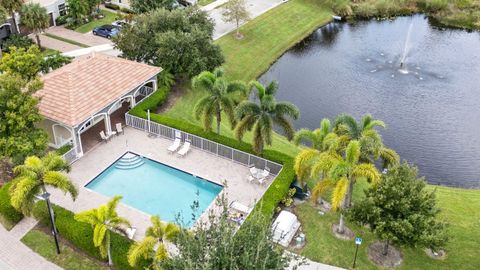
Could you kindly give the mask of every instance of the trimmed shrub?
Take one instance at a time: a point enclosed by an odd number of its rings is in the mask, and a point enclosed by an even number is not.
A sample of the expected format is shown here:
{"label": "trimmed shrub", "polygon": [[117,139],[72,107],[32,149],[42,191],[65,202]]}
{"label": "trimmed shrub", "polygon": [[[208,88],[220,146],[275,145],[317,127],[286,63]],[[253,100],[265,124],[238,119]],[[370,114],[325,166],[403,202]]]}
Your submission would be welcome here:
{"label": "trimmed shrub", "polygon": [[[57,205],[53,205],[56,225],[60,235],[77,247],[89,255],[102,261],[106,260],[100,257],[99,249],[94,246],[93,241],[93,228],[89,224],[77,221],[74,218],[74,213]],[[111,238],[112,258],[115,269],[133,269],[128,263],[127,258],[127,254],[130,247],[134,242],[116,233],[112,233]],[[44,225],[49,227],[51,226],[47,208],[45,202],[40,201],[34,205],[33,213],[37,220]],[[143,270],[143,267],[138,268]]]}
{"label": "trimmed shrub", "polygon": [[132,10],[128,8],[122,7],[121,7],[120,10],[122,12],[130,14],[137,14]]}
{"label": "trimmed shrub", "polygon": [[69,17],[65,16],[58,16],[55,20],[57,27],[58,25],[62,25],[66,23],[67,23],[67,18]]}
{"label": "trimmed shrub", "polygon": [[4,185],[0,188],[0,214],[2,221],[3,219],[5,223],[4,225],[6,228],[8,230],[16,224],[23,218],[23,214],[19,212],[11,205],[10,201],[10,197],[9,190],[13,183],[13,181],[11,181]]}
{"label": "trimmed shrub", "polygon": [[[282,164],[283,168],[265,193],[261,200],[257,203],[254,211],[259,211],[263,214],[269,216],[273,215],[274,209],[283,198],[288,191],[290,184],[293,182],[295,175],[293,168],[294,161],[293,157],[284,154],[275,150],[265,149],[262,156],[267,159]],[[255,154],[252,149],[252,145],[248,143],[214,133],[206,131],[201,127],[186,121],[150,112],[150,117],[152,121],[180,130],[184,131],[224,145],[252,154]],[[169,88],[165,87],[160,87],[157,91],[129,111],[131,115],[146,119],[147,115],[146,111],[149,109],[153,111],[165,102],[168,96]]]}
{"label": "trimmed shrub", "polygon": [[113,10],[120,10],[120,6],[117,5],[112,3],[105,3],[105,7]]}

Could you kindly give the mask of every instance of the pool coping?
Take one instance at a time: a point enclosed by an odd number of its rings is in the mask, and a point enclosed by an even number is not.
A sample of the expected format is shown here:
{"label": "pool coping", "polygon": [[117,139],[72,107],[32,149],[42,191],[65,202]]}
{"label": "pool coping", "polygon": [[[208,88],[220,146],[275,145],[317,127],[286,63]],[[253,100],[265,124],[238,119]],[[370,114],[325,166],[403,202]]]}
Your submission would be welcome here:
{"label": "pool coping", "polygon": [[[208,212],[212,207],[219,197],[219,196],[223,194],[225,190],[225,185],[220,184],[213,181],[196,175],[172,166],[165,164],[164,163],[129,150],[122,154],[108,165],[85,184],[82,186],[86,191],[94,193],[100,195],[109,199],[113,198],[89,188],[87,186],[98,178],[102,174],[111,167],[119,160],[128,153],[133,154],[170,168],[184,173],[193,176],[193,177],[202,181],[206,181],[217,186],[221,187],[220,191],[213,199],[204,210],[200,212],[195,221],[191,226],[185,229],[193,229],[198,223],[201,219],[204,214]],[[157,216],[160,214],[150,214],[143,211],[137,208],[127,204],[120,201],[121,204],[129,208],[139,212],[150,217],[157,215]],[[177,224],[177,221],[161,221],[166,222],[173,223]],[[183,225],[182,223],[177,225]]]}

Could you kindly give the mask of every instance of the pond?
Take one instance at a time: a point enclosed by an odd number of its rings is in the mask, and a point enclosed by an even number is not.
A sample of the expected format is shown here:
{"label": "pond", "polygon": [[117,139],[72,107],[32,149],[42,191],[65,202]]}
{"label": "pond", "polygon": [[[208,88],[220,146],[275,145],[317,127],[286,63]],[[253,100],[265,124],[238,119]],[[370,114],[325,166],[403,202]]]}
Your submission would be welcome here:
{"label": "pond", "polygon": [[332,23],[320,28],[279,58],[259,80],[264,83],[278,79],[280,86],[276,99],[290,101],[300,108],[301,118],[294,123],[296,128],[317,129],[322,118],[327,117],[333,120],[338,114],[347,113],[359,119],[365,114],[369,113],[387,123],[387,128],[381,131],[385,145],[396,150],[402,158],[418,166],[420,174],[433,184],[463,187],[480,187],[480,33],[434,28],[422,14],[408,17],[401,17],[391,21],[371,21],[352,24],[342,23]]}

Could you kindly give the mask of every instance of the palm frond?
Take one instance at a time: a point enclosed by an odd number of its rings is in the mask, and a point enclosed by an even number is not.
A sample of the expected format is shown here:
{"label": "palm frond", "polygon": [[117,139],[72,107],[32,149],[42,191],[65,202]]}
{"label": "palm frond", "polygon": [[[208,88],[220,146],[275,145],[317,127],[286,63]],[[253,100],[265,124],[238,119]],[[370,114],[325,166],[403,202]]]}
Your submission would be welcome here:
{"label": "palm frond", "polygon": [[234,103],[232,99],[226,96],[222,97],[221,96],[220,100],[223,111],[227,116],[227,117],[230,122],[232,130],[233,129],[235,125],[236,121],[234,113],[234,107],[235,107]]}
{"label": "palm frond", "polygon": [[241,119],[245,116],[248,115],[259,115],[261,112],[261,110],[259,106],[255,103],[251,101],[245,100],[247,101],[242,101],[237,107],[235,111],[235,117],[240,120]]}
{"label": "palm frond", "polygon": [[264,97],[266,91],[264,86],[259,82],[255,80],[254,80],[250,82],[249,83],[249,88],[252,89],[254,88],[257,89],[257,95],[260,100]]}
{"label": "palm frond", "polygon": [[166,248],[164,244],[160,244],[158,247],[154,257],[155,261],[162,261],[168,258],[168,253]]}
{"label": "palm frond", "polygon": [[267,86],[265,90],[265,94],[268,95],[274,96],[276,93],[278,89],[278,85],[279,87],[278,81],[274,80],[267,85]]}
{"label": "palm frond", "polygon": [[386,168],[397,165],[400,163],[400,156],[392,149],[384,147],[383,146],[380,150],[380,156],[383,161],[383,168]]}
{"label": "palm frond", "polygon": [[214,84],[216,80],[216,78],[214,74],[208,71],[204,71],[192,79],[192,88],[200,90],[205,90],[211,92]]}
{"label": "palm frond", "polygon": [[123,197],[118,195],[116,196],[115,196],[106,204],[107,212],[109,215],[110,217],[113,213],[117,213],[116,212],[115,210],[118,204]]}
{"label": "palm frond", "polygon": [[166,240],[173,241],[176,239],[180,232],[180,228],[176,225],[173,223],[166,223],[168,224],[164,225],[164,233],[165,231],[164,237]]}
{"label": "palm frond", "polygon": [[193,110],[193,115],[197,120],[200,119],[203,114],[203,113],[206,109],[207,111],[209,107],[212,106],[212,100],[211,96],[204,96],[196,102],[196,103]]}
{"label": "palm frond", "polygon": [[334,210],[338,210],[341,206],[342,202],[345,198],[347,192],[348,186],[349,183],[347,178],[343,177],[345,178],[342,178],[336,183],[335,188],[332,195],[332,209]]}
{"label": "palm frond", "polygon": [[65,192],[66,193],[68,192],[71,196],[74,201],[77,198],[78,194],[78,190],[76,187],[70,180],[67,176],[60,172],[56,171],[49,171],[45,173],[44,178],[44,183],[51,186],[55,187]]}
{"label": "palm frond", "polygon": [[242,118],[237,124],[234,130],[235,136],[238,140],[242,140],[243,137],[246,132],[252,128],[255,122],[255,117],[251,115],[248,115]]}
{"label": "palm frond", "polygon": [[336,165],[339,161],[339,158],[335,155],[329,152],[322,152],[319,156],[317,161],[311,170],[311,173],[310,177],[313,178],[318,178],[322,175],[326,175],[332,168],[336,166]]}
{"label": "palm frond", "polygon": [[104,224],[97,224],[94,226],[93,237],[93,242],[95,247],[99,247],[104,244],[105,237],[107,233],[108,229],[106,225]]}
{"label": "palm frond", "polygon": [[65,171],[69,172],[70,168],[69,164],[60,156],[54,152],[50,152],[41,159],[44,166],[44,170],[47,171]]}
{"label": "palm frond", "polygon": [[202,117],[203,126],[204,130],[209,131],[213,130],[212,129],[212,124],[214,120],[213,120],[216,115],[216,107],[219,105],[215,103],[211,103],[203,112],[203,119]]}
{"label": "palm frond", "polygon": [[316,203],[321,196],[328,190],[333,187],[335,182],[332,179],[326,178],[317,182],[313,189],[312,188],[312,193],[311,198],[312,202]]}
{"label": "palm frond", "polygon": [[352,173],[352,175],[356,178],[360,177],[364,177],[368,179],[368,181],[373,183],[375,184],[379,182],[380,180],[380,174],[376,168],[374,164],[366,163],[361,163],[363,164],[359,164],[353,168]]}
{"label": "palm frond", "polygon": [[275,108],[274,110],[277,115],[283,116],[285,115],[290,117],[296,120],[297,119],[299,118],[300,114],[299,110],[294,104],[287,102],[278,102],[277,104],[276,102]]}
{"label": "palm frond", "polygon": [[335,127],[341,136],[345,133],[342,131],[346,131],[349,134],[351,138],[356,139],[358,139],[360,135],[360,130],[358,125],[355,119],[350,115],[346,114],[343,114],[336,117],[335,122]]}
{"label": "palm frond", "polygon": [[80,222],[82,222],[87,223],[91,225],[94,225],[98,223],[103,223],[103,220],[99,219],[97,213],[97,209],[91,209],[89,210],[88,210],[75,214],[74,219]]}
{"label": "palm frond", "polygon": [[252,144],[254,152],[255,152],[258,154],[259,154],[263,151],[264,145],[264,139],[262,136],[261,127],[258,123],[254,126],[253,133]]}
{"label": "palm frond", "polygon": [[28,177],[20,177],[16,179],[15,178],[16,184],[10,188],[10,202],[13,207],[19,211],[23,212],[25,215],[31,213],[25,208],[25,204],[31,204],[28,202],[33,202],[35,196],[38,190],[39,184],[36,180]]}
{"label": "palm frond", "polygon": [[227,87],[226,92],[229,93],[239,92],[246,96],[248,87],[243,81],[232,81],[230,82],[229,82]]}
{"label": "palm frond", "polygon": [[132,245],[130,247],[127,257],[129,265],[135,268],[142,257],[145,260],[149,259],[155,251],[154,248],[158,241],[155,238],[147,236],[140,242],[136,242]]}
{"label": "palm frond", "polygon": [[292,141],[295,145],[299,145],[301,141],[305,140],[310,141],[310,142],[314,148],[318,149],[319,148],[315,147],[315,143],[317,139],[317,137],[314,132],[308,129],[303,128],[303,129],[298,130],[295,134]]}
{"label": "palm frond", "polygon": [[327,118],[323,118],[321,121],[320,126],[321,134],[323,134],[325,136],[329,133],[331,132],[331,123],[329,119]]}
{"label": "palm frond", "polygon": [[278,115],[273,118],[273,119],[277,125],[281,128],[284,134],[284,135],[289,141],[293,139],[295,132],[294,128],[290,121],[285,118],[284,116]]}
{"label": "palm frond", "polygon": [[305,181],[305,176],[310,176],[310,171],[313,162],[320,154],[319,150],[307,148],[309,149],[302,150],[299,154],[296,155],[294,165],[294,169],[297,176],[297,179],[303,184],[304,179]]}
{"label": "palm frond", "polygon": [[349,142],[345,151],[345,161],[346,161],[350,164],[355,164],[358,162],[360,155],[360,145],[358,141],[354,140],[353,140]]}
{"label": "palm frond", "polygon": [[384,122],[383,121],[374,119],[370,114],[367,114],[362,118],[361,123],[362,129],[363,131],[367,130],[372,129],[377,126],[385,128],[386,127]]}

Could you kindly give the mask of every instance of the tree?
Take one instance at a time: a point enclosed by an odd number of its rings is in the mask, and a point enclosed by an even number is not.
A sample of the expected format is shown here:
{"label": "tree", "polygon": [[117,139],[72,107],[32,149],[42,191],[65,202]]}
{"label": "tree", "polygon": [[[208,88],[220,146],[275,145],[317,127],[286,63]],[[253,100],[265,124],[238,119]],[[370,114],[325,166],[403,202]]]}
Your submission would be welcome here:
{"label": "tree", "polygon": [[160,8],[164,8],[168,10],[172,10],[175,2],[175,0],[130,0],[130,6],[134,12],[139,13],[137,14],[146,13]]}
{"label": "tree", "polygon": [[256,81],[252,81],[251,86],[256,88],[259,101],[259,104],[252,101],[246,100],[239,104],[235,111],[236,117],[239,121],[235,130],[235,135],[240,141],[246,132],[253,130],[253,139],[252,143],[254,151],[258,153],[263,152],[264,144],[272,145],[272,135],[274,122],[283,132],[289,141],[294,137],[294,129],[291,123],[287,117],[298,119],[300,114],[298,108],[294,105],[288,102],[277,102],[274,97],[278,87],[278,83],[274,80],[266,87]]}
{"label": "tree", "polygon": [[[2,24],[5,20],[6,22],[7,16],[7,12],[4,7],[0,5],[0,22],[2,22]],[[2,53],[3,46],[2,48],[3,39],[1,39],[0,42],[0,58],[1,60],[2,56],[3,51]]]}
{"label": "tree", "polygon": [[340,135],[344,135],[348,136],[350,140],[359,140],[361,147],[361,155],[360,159],[363,161],[367,161],[372,163],[376,160],[380,158],[383,160],[383,167],[386,168],[392,165],[395,165],[399,163],[399,156],[394,150],[384,147],[381,136],[375,128],[378,127],[385,127],[385,123],[383,121],[375,119],[370,115],[368,114],[363,117],[359,124],[352,116],[345,114],[338,116],[335,121],[335,132]]}
{"label": "tree", "polygon": [[27,157],[22,165],[19,165],[14,168],[14,172],[17,176],[14,180],[14,184],[10,187],[11,202],[12,206],[26,215],[30,215],[37,196],[47,192],[46,186],[48,186],[59,189],[66,193],[70,194],[73,200],[75,200],[78,194],[78,190],[68,177],[63,171],[69,171],[69,164],[61,157],[53,152],[51,152],[41,158],[34,156]]}
{"label": "tree", "polygon": [[220,134],[221,115],[223,111],[227,116],[233,129],[235,124],[234,107],[235,106],[232,94],[238,92],[245,94],[247,87],[243,82],[237,81],[229,82],[223,77],[224,73],[222,69],[218,68],[213,71],[214,72],[204,71],[194,78],[193,77],[192,85],[194,89],[207,91],[207,95],[197,101],[194,110],[194,116],[198,119],[203,118],[204,129],[211,132],[211,127],[214,117],[216,117],[217,123],[217,133]]}
{"label": "tree", "polygon": [[37,3],[28,3],[23,5],[21,9],[20,13],[22,20],[22,24],[26,25],[26,28],[33,32],[35,35],[38,47],[41,48],[41,43],[39,35],[44,29],[48,28],[49,24],[49,18],[46,9]]}
{"label": "tree", "polygon": [[133,26],[125,27],[118,36],[113,39],[116,47],[122,51],[122,56],[128,59],[140,62],[145,62],[156,66],[160,66],[175,75],[184,75],[192,77],[205,70],[212,70],[222,64],[224,59],[219,46],[212,43],[212,38],[214,26],[213,22],[208,16],[206,12],[200,10],[194,7],[183,9],[178,9],[170,11],[163,9],[158,9],[136,16],[136,22]]}
{"label": "tree", "polygon": [[185,270],[202,269],[213,269],[274,270],[287,269],[292,256],[284,253],[282,249],[272,242],[272,235],[270,222],[259,214],[255,214],[246,221],[238,231],[235,223],[229,220],[228,204],[224,198],[222,198],[216,201],[219,211],[216,215],[210,212],[207,222],[202,222],[196,226],[194,231],[185,230],[181,230],[174,245],[178,248],[178,255],[172,256],[159,262],[160,268],[164,270],[185,269]]}
{"label": "tree", "polygon": [[407,162],[392,168],[384,175],[382,180],[378,185],[374,185],[365,191],[365,198],[354,206],[349,212],[349,218],[353,221],[359,224],[368,224],[371,231],[380,239],[384,241],[384,248],[383,255],[387,255],[390,244],[415,247],[417,246],[429,248],[436,252],[443,247],[448,239],[446,231],[446,223],[436,220],[440,210],[436,207],[435,191],[428,191],[424,180],[417,177],[417,169],[410,166]]}
{"label": "tree", "polygon": [[88,1],[82,0],[68,0],[66,1],[68,9],[67,16],[71,19],[73,24],[76,25],[81,23],[89,14],[90,9]]}
{"label": "tree", "polygon": [[145,238],[140,242],[134,243],[130,248],[128,254],[128,262],[133,267],[137,267],[141,259],[153,261],[152,268],[156,270],[161,270],[158,266],[159,262],[167,258],[168,254],[165,244],[166,241],[174,241],[180,232],[180,228],[176,225],[172,223],[165,223],[160,220],[159,216],[152,216],[151,218],[152,226],[147,229]]}
{"label": "tree", "polygon": [[230,0],[224,5],[222,14],[224,22],[235,22],[236,24],[236,36],[239,40],[242,36],[239,31],[240,23],[249,20],[250,18],[249,12],[248,12],[245,0]]}
{"label": "tree", "polygon": [[297,131],[292,141],[298,146],[302,140],[310,141],[311,147],[320,151],[325,151],[325,146],[324,142],[326,137],[332,130],[330,120],[327,118],[323,118],[320,124],[320,128],[313,130],[305,129],[301,129]]}
{"label": "tree", "polygon": [[21,78],[27,82],[32,80],[36,78],[41,69],[42,64],[44,61],[43,57],[40,52],[40,51],[36,45],[33,45],[27,49],[11,47],[9,53],[6,53],[0,61],[0,70],[6,73],[13,74]]}
{"label": "tree", "polygon": [[9,13],[11,17],[15,28],[17,33],[19,33],[20,32],[18,26],[16,22],[15,16],[15,12],[19,11],[22,6],[24,2],[23,0],[2,0],[0,3],[1,6]]}
{"label": "tree", "polygon": [[0,159],[7,161],[13,161],[14,165],[22,162],[26,156],[42,154],[47,149],[48,138],[46,133],[41,129],[36,126],[42,119],[39,114],[37,106],[39,99],[31,95],[43,86],[39,80],[27,82],[15,74],[8,73],[0,75]]}
{"label": "tree", "polygon": [[[312,200],[315,201],[329,189],[333,189],[332,197],[331,201],[333,210],[346,209],[350,207],[352,198],[354,184],[358,178],[365,178],[370,182],[377,184],[380,180],[380,174],[372,163],[362,163],[359,161],[360,155],[360,143],[355,140],[351,140],[346,148],[344,153],[340,155],[335,152],[323,152],[317,162],[311,170],[312,177],[319,179],[320,174],[324,176],[322,180],[318,181],[312,191]],[[344,215],[341,211],[339,226],[337,232],[341,234],[345,232],[344,219]]]}
{"label": "tree", "polygon": [[98,208],[81,212],[75,215],[75,220],[93,225],[93,240],[94,246],[99,248],[100,254],[103,258],[108,257],[108,265],[112,266],[110,231],[118,231],[123,232],[123,226],[130,226],[130,223],[125,219],[119,216],[116,211],[117,206],[122,197],[120,196],[115,196],[106,204],[102,205]]}
{"label": "tree", "polygon": [[41,66],[41,72],[45,74],[51,71],[59,68],[67,64],[71,63],[71,62],[73,58],[71,57],[62,55],[59,51],[55,51],[54,53],[47,56],[44,59]]}

